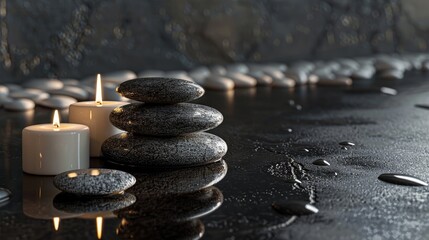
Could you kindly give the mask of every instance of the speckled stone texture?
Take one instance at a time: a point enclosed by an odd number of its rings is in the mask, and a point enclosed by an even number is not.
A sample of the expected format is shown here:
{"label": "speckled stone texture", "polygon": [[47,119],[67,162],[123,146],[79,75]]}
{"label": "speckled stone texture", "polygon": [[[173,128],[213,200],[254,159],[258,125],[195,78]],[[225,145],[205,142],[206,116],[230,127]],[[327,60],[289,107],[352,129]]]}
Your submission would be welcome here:
{"label": "speckled stone texture", "polygon": [[121,193],[135,184],[136,181],[135,177],[128,173],[119,170],[103,169],[82,169],[78,170],[74,170],[65,172],[54,177],[54,186],[64,192],[78,195],[95,196],[101,196]]}
{"label": "speckled stone texture", "polygon": [[121,83],[117,88],[117,92],[123,96],[141,102],[155,104],[172,104],[191,101],[201,97],[204,93],[204,89],[200,86],[192,82],[186,80],[170,78],[138,78]]}
{"label": "speckled stone texture", "polygon": [[99,197],[83,197],[63,192],[56,195],[53,201],[53,206],[58,210],[70,213],[89,213],[98,212],[113,211],[122,209],[130,206],[136,202],[136,197],[132,194],[128,193]]}
{"label": "speckled stone texture", "polygon": [[114,109],[110,115],[110,120],[113,125],[123,130],[137,134],[159,136],[175,136],[183,134],[209,130],[214,128],[221,124],[223,120],[223,117],[221,113],[215,109],[207,106],[196,104],[186,103],[182,103],[171,105],[152,105],[135,103],[119,107]]}
{"label": "speckled stone texture", "polygon": [[147,196],[167,194],[180,194],[194,192],[213,185],[221,181],[225,176],[227,172],[227,166],[226,161],[222,160],[217,162],[195,167],[179,169],[175,170],[163,171],[134,172],[133,175],[137,178],[137,183],[131,188],[128,191],[139,196]]}
{"label": "speckled stone texture", "polygon": [[186,194],[178,194],[154,196],[136,195],[138,201],[129,207],[114,212],[119,218],[132,219],[138,219],[141,223],[156,222],[187,221],[201,217],[214,211],[222,205],[224,197],[222,193],[217,187],[209,187],[198,191]]}
{"label": "speckled stone texture", "polygon": [[203,132],[174,137],[164,138],[130,134],[131,133],[123,133],[112,136],[105,141],[102,146],[102,153],[107,160],[115,163],[132,166],[150,167],[157,168],[167,168],[196,166],[218,161],[227,153],[227,145],[224,140],[217,136]]}

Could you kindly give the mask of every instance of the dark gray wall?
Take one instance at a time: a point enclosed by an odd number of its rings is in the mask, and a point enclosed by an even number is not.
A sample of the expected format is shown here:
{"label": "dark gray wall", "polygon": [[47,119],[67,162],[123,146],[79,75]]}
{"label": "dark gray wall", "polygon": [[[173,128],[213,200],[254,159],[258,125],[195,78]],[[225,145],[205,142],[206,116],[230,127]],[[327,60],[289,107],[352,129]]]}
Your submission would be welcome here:
{"label": "dark gray wall", "polygon": [[425,0],[237,0],[103,0],[0,0],[0,71],[1,81],[18,81],[34,77],[53,76],[78,78],[97,72],[106,72],[121,69],[139,70],[156,68],[165,69],[188,69],[202,64],[241,62],[289,61],[298,59],[331,58],[339,56],[369,55],[382,52],[427,51],[429,38],[429,1]]}

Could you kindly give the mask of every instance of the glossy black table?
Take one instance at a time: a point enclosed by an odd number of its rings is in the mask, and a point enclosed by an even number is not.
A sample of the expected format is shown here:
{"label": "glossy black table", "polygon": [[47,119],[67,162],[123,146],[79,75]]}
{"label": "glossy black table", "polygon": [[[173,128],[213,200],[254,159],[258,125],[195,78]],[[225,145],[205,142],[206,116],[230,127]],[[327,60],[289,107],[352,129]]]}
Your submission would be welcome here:
{"label": "glossy black table", "polygon": [[[21,170],[21,130],[27,125],[50,122],[52,113],[51,109],[37,108],[33,112],[17,113],[0,110],[0,187],[7,187],[14,193],[11,201],[0,207],[0,239],[97,239],[97,217],[103,216],[102,239],[132,238],[139,239],[174,238],[237,239],[426,239],[429,233],[427,215],[429,211],[428,198],[428,187],[412,187],[389,184],[376,179],[381,173],[394,172],[410,174],[425,180],[429,180],[429,109],[415,108],[415,104],[429,104],[429,76],[419,73],[408,73],[405,79],[398,81],[386,80],[356,81],[352,91],[342,88],[329,88],[306,86],[289,89],[259,88],[237,90],[233,92],[209,92],[197,102],[217,108],[224,114],[225,119],[223,124],[211,132],[221,137],[228,143],[229,149],[224,159],[228,165],[228,172],[225,178],[214,186],[183,196],[161,196],[145,199],[138,199],[132,208],[133,218],[125,219],[120,211],[80,214],[57,212],[51,201],[58,192],[51,185],[52,179],[24,174]],[[313,202],[320,211],[316,214],[304,216],[281,215],[272,209],[271,204],[276,200],[295,199]],[[397,89],[399,94],[393,97],[373,90],[381,86],[388,86]],[[324,167],[313,165],[312,161],[321,157],[330,162],[330,166]],[[357,144],[345,150],[338,144],[343,141],[350,141]],[[92,159],[92,166],[107,166],[103,159]],[[186,221],[168,221],[179,213],[185,215]],[[60,221],[56,227],[52,218],[58,215]],[[163,214],[152,210],[161,209],[168,205]],[[62,120],[67,120],[67,111],[62,113]],[[40,202],[38,196],[49,196]],[[145,211],[154,215],[138,215]],[[157,221],[145,221],[148,217]]]}

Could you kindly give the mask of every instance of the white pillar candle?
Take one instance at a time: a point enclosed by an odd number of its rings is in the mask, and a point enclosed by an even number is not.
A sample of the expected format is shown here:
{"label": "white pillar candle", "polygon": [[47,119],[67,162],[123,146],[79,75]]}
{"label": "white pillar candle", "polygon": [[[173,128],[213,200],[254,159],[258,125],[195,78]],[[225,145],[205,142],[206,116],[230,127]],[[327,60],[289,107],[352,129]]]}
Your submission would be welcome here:
{"label": "white pillar candle", "polygon": [[115,127],[110,123],[109,116],[113,109],[120,106],[127,104],[127,102],[113,101],[102,101],[101,83],[100,76],[100,75],[97,76],[96,97],[96,101],[78,102],[70,105],[69,110],[69,122],[82,124],[88,126],[90,129],[90,157],[97,157],[101,156],[101,146],[104,141],[111,136],[125,132]]}
{"label": "white pillar candle", "polygon": [[23,129],[22,134],[22,159],[23,171],[27,173],[39,175],[55,175],[67,171],[76,169],[89,168],[89,127],[79,124],[60,124],[58,112],[56,109],[53,124],[42,124],[30,126]]}

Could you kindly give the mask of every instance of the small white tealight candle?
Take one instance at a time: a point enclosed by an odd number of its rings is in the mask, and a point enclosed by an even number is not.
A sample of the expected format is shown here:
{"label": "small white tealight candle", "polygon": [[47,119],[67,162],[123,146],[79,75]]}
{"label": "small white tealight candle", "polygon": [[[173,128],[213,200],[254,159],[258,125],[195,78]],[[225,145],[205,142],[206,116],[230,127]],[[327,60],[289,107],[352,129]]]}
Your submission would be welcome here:
{"label": "small white tealight candle", "polygon": [[82,124],[88,126],[90,129],[90,157],[97,157],[101,156],[101,146],[104,141],[111,136],[125,132],[115,127],[110,123],[109,116],[114,108],[127,104],[127,102],[113,101],[102,101],[102,88],[100,74],[97,75],[96,94],[95,101],[78,102],[69,106],[69,122]]}
{"label": "small white tealight candle", "polygon": [[56,109],[52,124],[42,124],[30,126],[23,129],[22,134],[22,161],[23,171],[27,173],[39,175],[56,175],[65,171],[77,169],[89,168],[89,127],[79,124],[60,124],[58,111]]}

